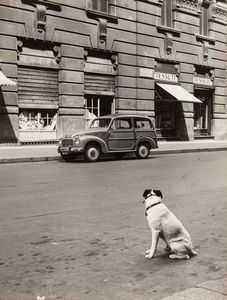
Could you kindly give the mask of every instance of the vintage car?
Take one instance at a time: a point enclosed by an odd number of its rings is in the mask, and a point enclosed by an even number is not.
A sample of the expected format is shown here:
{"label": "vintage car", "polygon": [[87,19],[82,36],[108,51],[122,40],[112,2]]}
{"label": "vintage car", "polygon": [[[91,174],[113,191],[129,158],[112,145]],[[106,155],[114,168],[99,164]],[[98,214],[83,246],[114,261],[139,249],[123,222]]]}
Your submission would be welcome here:
{"label": "vintage car", "polygon": [[117,158],[121,158],[126,153],[134,152],[138,158],[144,159],[148,157],[151,149],[158,147],[156,133],[153,124],[149,117],[142,115],[126,115],[117,114],[113,115],[108,115],[96,118],[92,122],[89,128],[85,130],[76,132],[72,134],[62,137],[59,142],[58,151],[64,160],[68,161],[74,159],[79,154],[83,154],[84,158],[90,162],[94,162],[98,160],[101,154],[114,154]]}

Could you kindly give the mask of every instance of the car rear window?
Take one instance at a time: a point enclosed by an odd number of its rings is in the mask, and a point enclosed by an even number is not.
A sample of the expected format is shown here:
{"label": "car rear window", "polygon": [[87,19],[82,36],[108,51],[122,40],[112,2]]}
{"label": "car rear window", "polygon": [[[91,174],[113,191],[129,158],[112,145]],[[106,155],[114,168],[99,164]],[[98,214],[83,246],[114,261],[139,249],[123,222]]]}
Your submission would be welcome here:
{"label": "car rear window", "polygon": [[153,128],[152,124],[149,120],[143,119],[135,119],[135,125],[134,123],[135,129],[145,130],[149,130]]}

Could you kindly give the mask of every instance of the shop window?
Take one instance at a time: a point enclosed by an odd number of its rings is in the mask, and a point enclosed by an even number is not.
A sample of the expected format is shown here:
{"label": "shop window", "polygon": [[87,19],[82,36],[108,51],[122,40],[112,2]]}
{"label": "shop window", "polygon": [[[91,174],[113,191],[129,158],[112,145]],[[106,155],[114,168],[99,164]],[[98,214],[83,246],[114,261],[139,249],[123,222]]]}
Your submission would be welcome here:
{"label": "shop window", "polygon": [[195,103],[194,106],[194,125],[195,135],[209,135],[210,133],[211,124],[212,110],[212,92],[208,89],[207,91],[203,90],[196,90],[195,92],[195,96],[203,102],[201,103]]}
{"label": "shop window", "polygon": [[163,0],[163,4],[161,10],[161,21],[163,26],[172,28],[173,26],[173,2],[170,0]]}
{"label": "shop window", "polygon": [[39,131],[56,131],[57,121],[57,111],[55,110],[31,109],[20,109],[19,114],[19,130],[22,131],[32,131],[30,132]]}
{"label": "shop window", "polygon": [[201,8],[200,25],[200,35],[207,36],[209,35],[209,7],[210,3],[206,1],[203,1]]}

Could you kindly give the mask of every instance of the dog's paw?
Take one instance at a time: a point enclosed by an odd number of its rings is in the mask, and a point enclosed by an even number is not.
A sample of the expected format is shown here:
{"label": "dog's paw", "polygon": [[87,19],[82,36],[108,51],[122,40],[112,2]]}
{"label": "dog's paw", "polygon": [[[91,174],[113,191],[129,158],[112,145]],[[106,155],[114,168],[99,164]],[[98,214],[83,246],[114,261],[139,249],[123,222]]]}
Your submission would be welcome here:
{"label": "dog's paw", "polygon": [[145,253],[147,254],[150,254],[150,250],[151,251],[149,248],[148,251],[147,249]]}
{"label": "dog's paw", "polygon": [[146,254],[145,257],[146,258],[151,259],[153,256],[153,254],[149,253],[150,254]]}

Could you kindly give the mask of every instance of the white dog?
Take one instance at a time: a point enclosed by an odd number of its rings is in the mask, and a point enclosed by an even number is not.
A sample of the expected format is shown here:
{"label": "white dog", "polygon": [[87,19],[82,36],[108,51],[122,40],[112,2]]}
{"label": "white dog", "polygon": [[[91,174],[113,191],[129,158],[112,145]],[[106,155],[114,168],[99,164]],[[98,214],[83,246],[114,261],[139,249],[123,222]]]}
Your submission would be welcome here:
{"label": "white dog", "polygon": [[161,200],[162,198],[162,193],[158,190],[149,189],[145,190],[143,194],[145,206],[145,214],[147,218],[148,223],[151,229],[152,237],[152,241],[151,248],[146,251],[145,258],[151,258],[154,256],[157,246],[159,237],[163,239],[167,246],[164,250],[170,252],[169,258],[174,259],[188,259],[193,256],[198,254],[193,250],[193,246],[189,234],[182,224],[172,212],[165,206]]}

